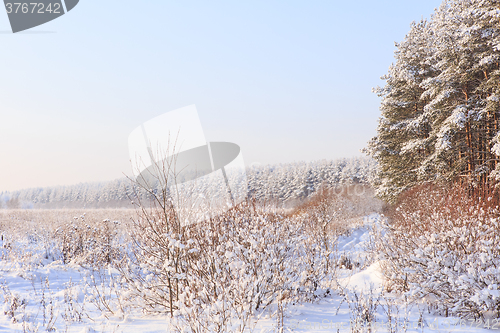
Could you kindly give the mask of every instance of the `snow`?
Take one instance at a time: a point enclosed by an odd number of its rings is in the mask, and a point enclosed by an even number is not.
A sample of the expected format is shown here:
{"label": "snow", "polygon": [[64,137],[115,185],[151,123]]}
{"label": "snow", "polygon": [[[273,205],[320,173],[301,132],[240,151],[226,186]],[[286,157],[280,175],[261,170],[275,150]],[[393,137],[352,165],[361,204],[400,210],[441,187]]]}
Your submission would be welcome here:
{"label": "snow", "polygon": [[[431,315],[419,305],[410,305],[404,302],[404,295],[385,293],[381,260],[370,261],[369,244],[373,237],[373,230],[381,225],[383,217],[377,214],[371,214],[356,222],[351,222],[352,228],[348,234],[340,237],[337,243],[339,255],[349,257],[353,264],[353,269],[340,269],[338,282],[339,288],[335,290],[320,289],[315,293],[320,296],[316,301],[300,304],[289,304],[284,313],[284,332],[351,332],[351,324],[354,319],[353,315],[354,297],[366,297],[379,302],[375,312],[374,331],[389,332],[388,324],[387,308],[391,306],[391,299],[401,302],[391,308],[393,312],[392,324],[397,320],[398,325],[408,325],[407,332],[466,332],[475,333],[486,332],[482,323],[461,322],[458,318],[447,318]],[[15,319],[17,323],[5,313],[8,309],[9,303],[4,303],[4,310],[0,315],[0,332],[44,331],[44,327],[52,328],[56,332],[73,332],[77,333],[90,332],[169,332],[166,318],[161,316],[144,315],[139,312],[131,313],[118,313],[106,317],[89,302],[89,297],[92,293],[88,284],[90,270],[79,265],[64,264],[60,261],[54,261],[38,266],[32,270],[27,270],[17,263],[4,259],[0,263],[0,279],[3,290],[8,290],[21,301],[23,310],[16,313]],[[276,318],[264,313],[255,324],[253,332],[276,332]],[[47,324],[52,316],[59,316],[68,320],[58,320],[52,326]],[[483,294],[499,297],[498,291],[485,288]],[[81,321],[74,318],[78,313],[77,307],[83,308]],[[104,270],[106,274],[117,274],[112,270]],[[232,252],[227,252],[228,258],[232,258]],[[45,309],[40,305],[45,303]]]}
{"label": "snow", "polygon": [[367,268],[356,273],[349,277],[345,278],[339,279],[339,283],[342,287],[347,289],[365,293],[369,292],[371,288],[375,293],[381,293],[383,290],[383,276],[381,268],[380,261],[376,261]]}

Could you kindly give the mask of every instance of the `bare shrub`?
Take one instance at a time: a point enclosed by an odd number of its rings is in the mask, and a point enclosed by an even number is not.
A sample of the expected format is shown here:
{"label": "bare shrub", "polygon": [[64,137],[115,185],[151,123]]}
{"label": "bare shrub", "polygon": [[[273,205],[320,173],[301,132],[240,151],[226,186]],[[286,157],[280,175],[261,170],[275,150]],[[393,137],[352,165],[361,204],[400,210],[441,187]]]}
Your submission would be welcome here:
{"label": "bare shrub", "polygon": [[67,325],[77,322],[81,323],[86,315],[85,306],[85,299],[83,299],[83,302],[79,302],[77,292],[75,292],[74,287],[75,286],[71,279],[70,280],[63,293],[63,309],[61,315],[62,319],[66,322]]}
{"label": "bare shrub", "polygon": [[[406,333],[410,325],[409,316],[410,306],[408,298],[406,295],[402,299],[398,299],[386,293],[381,297],[380,305],[386,318],[386,322],[383,323],[388,333],[396,333],[401,332]],[[417,327],[411,327],[414,329]]]}
{"label": "bare shrub", "polygon": [[350,289],[339,287],[340,294],[348,305],[350,312],[350,331],[353,333],[374,332],[375,328],[377,308],[379,307],[380,303],[381,294],[376,295],[372,287],[369,288],[368,291]]}
{"label": "bare shrub", "polygon": [[117,229],[117,222],[111,222],[108,218],[99,223],[87,223],[85,215],[79,217],[75,217],[72,223],[69,223],[62,227],[57,228],[55,232],[55,236],[58,240],[63,262],[66,263],[72,262],[96,268],[104,267],[116,260],[120,260],[123,255],[121,249],[120,240]]}
{"label": "bare shrub", "polygon": [[12,292],[7,285],[4,281],[1,286],[2,290],[3,304],[4,302],[3,311],[4,315],[11,319],[13,323],[21,322],[22,315],[21,311],[25,308],[28,303],[26,299],[22,299],[16,292]]}

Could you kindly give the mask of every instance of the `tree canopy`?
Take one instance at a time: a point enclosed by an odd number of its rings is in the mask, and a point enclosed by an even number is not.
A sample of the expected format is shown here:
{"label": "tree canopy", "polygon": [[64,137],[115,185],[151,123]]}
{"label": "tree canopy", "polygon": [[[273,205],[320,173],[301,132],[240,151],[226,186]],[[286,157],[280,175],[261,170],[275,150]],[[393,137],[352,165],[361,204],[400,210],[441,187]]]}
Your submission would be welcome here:
{"label": "tree canopy", "polygon": [[396,44],[395,60],[384,77],[385,86],[376,88],[375,92],[381,97],[381,114],[376,135],[369,143],[366,151],[378,161],[380,166],[377,188],[378,196],[393,202],[398,194],[411,187],[429,181],[443,181],[462,180],[474,186],[484,186],[499,179],[500,171],[498,160],[500,153],[499,113],[500,107],[500,0],[451,0],[443,2],[430,19],[412,23],[410,31],[402,42]]}

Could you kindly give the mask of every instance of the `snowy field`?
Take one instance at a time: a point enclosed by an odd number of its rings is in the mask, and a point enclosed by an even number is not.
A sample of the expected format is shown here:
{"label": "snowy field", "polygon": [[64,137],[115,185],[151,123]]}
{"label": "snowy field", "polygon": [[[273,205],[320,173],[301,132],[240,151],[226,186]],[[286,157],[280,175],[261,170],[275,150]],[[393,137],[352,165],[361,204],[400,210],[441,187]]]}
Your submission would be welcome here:
{"label": "snowy field", "polygon": [[[194,312],[177,312],[172,320],[169,311],[145,311],[146,305],[135,289],[127,285],[123,278],[123,267],[116,262],[125,260],[113,250],[130,253],[134,237],[130,220],[136,212],[130,210],[91,210],[85,214],[75,211],[27,211],[18,210],[1,212],[1,224],[0,299],[3,307],[0,316],[0,332],[160,332],[189,331],[188,326],[182,327],[183,322],[175,319]],[[325,231],[327,223],[337,227],[328,229],[328,233],[315,233],[313,229],[293,229],[294,241],[286,244],[264,243],[269,248],[258,250],[263,253],[273,246],[279,250],[290,246],[326,242],[315,249],[311,255],[308,247],[297,252],[289,248],[291,255],[278,257],[289,264],[280,267],[288,273],[282,275],[270,265],[262,270],[271,270],[269,277],[281,276],[275,283],[288,287],[270,295],[269,305],[237,317],[237,308],[232,302],[232,293],[228,292],[227,299],[219,297],[220,304],[227,304],[228,314],[236,316],[225,325],[214,325],[223,321],[219,310],[210,312],[209,316],[200,316],[200,320],[213,321],[214,326],[207,326],[197,331],[246,332],[481,332],[500,330],[498,319],[465,320],[450,316],[446,317],[434,315],[425,302],[409,302],[407,293],[387,292],[381,263],[373,245],[383,232],[384,217],[374,210],[381,210],[373,202],[359,199],[339,200],[334,203],[329,201],[327,208],[340,213],[336,219],[324,220],[336,214],[332,210],[322,211],[321,205],[302,209],[286,221],[308,221],[316,219],[324,222],[318,230]],[[241,265],[235,244],[231,251],[227,248],[222,252],[233,272],[234,279],[240,279],[241,292],[246,296],[250,286],[267,281],[257,279],[248,282],[249,276],[242,277],[233,270]],[[253,254],[250,264],[266,259],[273,261],[273,257],[261,258]],[[306,271],[309,266],[319,270],[325,269],[325,274]],[[239,318],[246,321],[245,327],[239,326]],[[311,234],[304,232],[297,235],[298,230],[312,230]],[[111,256],[115,259],[103,260],[102,255]],[[77,253],[74,247],[81,247],[84,251]],[[148,287],[147,276],[142,283]],[[181,301],[187,294],[179,293]],[[292,290],[298,291],[293,297]],[[255,308],[253,300],[249,304]],[[134,299],[138,306],[133,306]]]}

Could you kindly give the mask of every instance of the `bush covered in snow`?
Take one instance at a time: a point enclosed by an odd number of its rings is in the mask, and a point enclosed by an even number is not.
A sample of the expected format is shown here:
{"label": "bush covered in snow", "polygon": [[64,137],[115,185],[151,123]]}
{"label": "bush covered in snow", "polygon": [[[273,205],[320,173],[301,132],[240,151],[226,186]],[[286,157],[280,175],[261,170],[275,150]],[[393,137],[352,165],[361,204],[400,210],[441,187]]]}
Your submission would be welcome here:
{"label": "bush covered in snow", "polygon": [[145,210],[135,222],[136,228],[132,236],[137,247],[135,252],[119,268],[124,285],[123,302],[147,312],[169,314],[171,325],[180,331],[201,332],[240,332],[252,325],[252,321],[265,311],[279,318],[287,304],[313,300],[330,292],[340,262],[336,250],[336,239],[348,230],[345,219],[358,217],[363,213],[352,195],[340,195],[331,190],[324,189],[312,197],[310,201],[289,215],[270,210],[249,201],[204,222],[180,227],[172,211]]}
{"label": "bush covered in snow", "polygon": [[398,203],[389,211],[389,219],[383,234],[379,240],[378,250],[385,261],[385,273],[389,288],[408,293],[414,299],[424,299],[442,315],[458,315],[464,318],[481,318],[500,317],[500,214],[495,197],[478,198],[459,186],[441,187],[429,185],[415,188],[401,196]]}
{"label": "bush covered in snow", "polygon": [[[81,210],[0,210],[1,252],[0,268],[2,276],[12,281],[14,276],[29,287],[26,291],[5,282],[0,294],[0,301],[4,303],[4,314],[14,326],[63,331],[72,325],[87,325],[112,318],[123,322],[131,314],[156,315],[166,317],[172,330],[187,332],[239,332],[253,328],[261,317],[273,318],[279,328],[284,326],[286,309],[290,305],[314,301],[335,292],[338,272],[351,272],[355,265],[346,265],[346,254],[338,255],[338,239],[350,233],[351,227],[363,221],[362,216],[380,208],[380,202],[372,198],[373,190],[358,184],[342,188],[323,188],[295,209],[291,210],[253,200],[247,201],[200,223],[182,226],[178,222],[175,209],[165,201],[166,207],[138,205],[136,210],[87,210],[86,214]],[[61,275],[69,276],[63,284],[58,280]]]}

